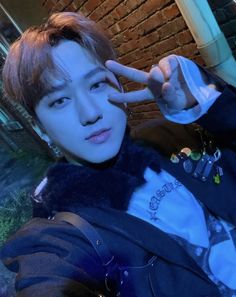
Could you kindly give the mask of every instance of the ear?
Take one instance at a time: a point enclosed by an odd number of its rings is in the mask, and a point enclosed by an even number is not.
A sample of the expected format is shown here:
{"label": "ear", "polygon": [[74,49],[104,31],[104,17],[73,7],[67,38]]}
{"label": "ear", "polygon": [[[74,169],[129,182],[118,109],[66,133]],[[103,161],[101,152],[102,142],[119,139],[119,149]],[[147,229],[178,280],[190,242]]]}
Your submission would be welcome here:
{"label": "ear", "polygon": [[52,142],[49,137],[46,133],[46,132],[40,121],[37,118],[33,120],[32,125],[32,126],[35,131],[39,136],[40,138],[49,144]]}

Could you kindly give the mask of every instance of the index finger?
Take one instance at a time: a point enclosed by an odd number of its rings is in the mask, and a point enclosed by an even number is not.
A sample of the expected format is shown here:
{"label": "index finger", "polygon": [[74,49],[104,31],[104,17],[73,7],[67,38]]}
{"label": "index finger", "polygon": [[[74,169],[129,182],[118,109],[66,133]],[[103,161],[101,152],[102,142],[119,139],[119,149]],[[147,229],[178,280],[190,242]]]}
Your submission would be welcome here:
{"label": "index finger", "polygon": [[132,81],[133,81],[146,84],[148,80],[148,73],[145,72],[131,67],[125,66],[117,62],[112,60],[108,60],[105,64],[108,69],[114,73],[125,77]]}
{"label": "index finger", "polygon": [[163,58],[159,61],[159,65],[158,65],[162,72],[166,81],[169,80],[173,72],[177,69],[178,65],[178,61],[175,55],[170,55],[168,56]]}

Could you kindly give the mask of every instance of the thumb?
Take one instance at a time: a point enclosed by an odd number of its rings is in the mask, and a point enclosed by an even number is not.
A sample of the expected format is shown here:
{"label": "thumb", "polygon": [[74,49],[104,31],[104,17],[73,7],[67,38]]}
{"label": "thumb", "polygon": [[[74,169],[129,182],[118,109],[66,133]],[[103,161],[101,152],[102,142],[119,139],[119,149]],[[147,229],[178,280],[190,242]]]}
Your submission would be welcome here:
{"label": "thumb", "polygon": [[174,100],[176,95],[176,91],[172,84],[168,82],[165,82],[162,86],[162,97],[164,101],[165,101],[168,106],[170,106],[174,104]]}
{"label": "thumb", "polygon": [[159,98],[162,94],[162,86],[164,82],[164,77],[162,72],[158,66],[156,66],[152,68],[149,74],[148,81],[148,87],[153,94],[155,98]]}
{"label": "thumb", "polygon": [[185,108],[186,106],[186,97],[184,92],[183,89],[177,89],[169,82],[167,82],[163,84],[162,93],[162,101],[165,102],[165,103],[169,110],[173,111],[171,112],[176,112],[181,110]]}

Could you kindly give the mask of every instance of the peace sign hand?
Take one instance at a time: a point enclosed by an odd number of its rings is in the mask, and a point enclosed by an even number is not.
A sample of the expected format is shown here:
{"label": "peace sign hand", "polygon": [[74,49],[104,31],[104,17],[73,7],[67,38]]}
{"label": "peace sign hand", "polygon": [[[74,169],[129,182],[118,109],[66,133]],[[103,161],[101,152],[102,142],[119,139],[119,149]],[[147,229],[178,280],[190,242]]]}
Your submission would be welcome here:
{"label": "peace sign hand", "polygon": [[126,103],[133,103],[148,100],[156,100],[157,103],[162,111],[169,114],[189,108],[196,104],[197,102],[189,90],[184,78],[178,61],[176,57],[172,55],[162,59],[159,63],[160,64],[153,66],[149,73],[129,67],[123,65],[117,62],[110,60],[106,62],[106,67],[115,74],[125,77],[132,81],[133,81],[148,85],[145,89],[137,91],[133,91],[125,93],[118,93],[110,94],[109,99],[112,101]]}

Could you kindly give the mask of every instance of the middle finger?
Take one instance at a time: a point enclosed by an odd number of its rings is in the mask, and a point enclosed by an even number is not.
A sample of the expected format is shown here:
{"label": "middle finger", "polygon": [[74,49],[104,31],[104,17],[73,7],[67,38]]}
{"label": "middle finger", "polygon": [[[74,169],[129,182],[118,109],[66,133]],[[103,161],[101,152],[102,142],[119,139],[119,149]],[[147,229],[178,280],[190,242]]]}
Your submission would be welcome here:
{"label": "middle finger", "polygon": [[148,73],[141,70],[137,70],[137,69],[131,67],[125,66],[117,62],[112,60],[108,60],[105,64],[108,69],[114,73],[125,77],[132,81],[147,84],[148,78]]}

